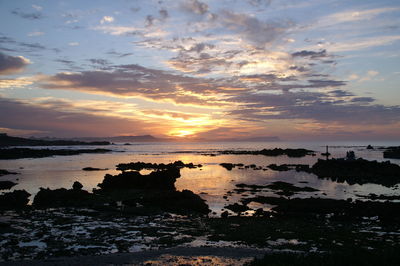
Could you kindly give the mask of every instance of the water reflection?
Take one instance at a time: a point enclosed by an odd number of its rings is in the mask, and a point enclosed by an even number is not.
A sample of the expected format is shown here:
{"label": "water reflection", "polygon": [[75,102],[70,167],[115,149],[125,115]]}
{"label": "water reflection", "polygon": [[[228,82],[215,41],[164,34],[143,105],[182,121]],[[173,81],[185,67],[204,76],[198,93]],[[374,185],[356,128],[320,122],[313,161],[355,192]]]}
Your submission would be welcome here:
{"label": "water reflection", "polygon": [[[109,154],[85,154],[77,156],[58,156],[49,158],[27,159],[0,161],[0,169],[5,169],[22,174],[4,177],[1,179],[13,181],[19,184],[13,189],[26,189],[29,193],[34,194],[38,191],[40,187],[59,188],[63,187],[70,188],[75,180],[81,182],[86,190],[92,190],[102,181],[105,174],[118,174],[114,167],[120,163],[126,163],[140,161],[152,163],[169,163],[180,160],[186,163],[203,164],[202,168],[190,169],[185,168],[181,170],[181,178],[177,179],[176,186],[178,190],[189,189],[206,199],[212,210],[220,211],[226,203],[239,199],[241,195],[232,194],[227,200],[223,198],[226,193],[235,189],[235,185],[241,183],[263,185],[269,184],[275,181],[284,181],[301,187],[308,186],[321,190],[315,193],[298,193],[295,197],[304,197],[315,196],[342,199],[351,198],[357,198],[357,194],[366,195],[370,193],[381,194],[398,194],[399,190],[371,184],[363,185],[350,185],[346,183],[339,183],[324,179],[319,179],[315,175],[296,171],[279,172],[271,170],[235,169],[229,171],[219,165],[221,163],[234,163],[253,164],[264,167],[270,164],[314,164],[321,155],[298,158],[290,158],[286,156],[270,157],[259,155],[231,155],[205,156],[200,153],[228,149],[253,149],[281,147],[300,147],[322,152],[326,149],[324,145],[316,144],[309,146],[302,146],[298,144],[293,146],[274,143],[270,144],[244,143],[196,144],[154,144],[125,146],[119,145],[111,147],[116,151],[126,150],[123,152],[116,152]],[[372,160],[383,161],[382,151],[377,149],[367,150],[364,146],[356,147],[349,147],[343,146],[331,147],[329,151],[333,157],[343,157],[349,149],[355,150],[356,156]],[[81,171],[85,167],[109,168],[105,171]],[[273,195],[273,191],[266,191],[259,192],[263,195]],[[390,160],[399,164],[400,160]]]}

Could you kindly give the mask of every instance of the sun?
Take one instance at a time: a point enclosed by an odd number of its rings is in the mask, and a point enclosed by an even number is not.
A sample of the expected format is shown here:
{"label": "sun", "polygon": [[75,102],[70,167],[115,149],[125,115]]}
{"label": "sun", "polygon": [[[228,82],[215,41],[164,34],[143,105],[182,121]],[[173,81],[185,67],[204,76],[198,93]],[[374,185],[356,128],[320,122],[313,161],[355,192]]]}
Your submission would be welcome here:
{"label": "sun", "polygon": [[178,129],[180,130],[175,130],[170,133],[172,136],[179,137],[186,137],[194,134],[195,132],[191,130],[184,130]]}

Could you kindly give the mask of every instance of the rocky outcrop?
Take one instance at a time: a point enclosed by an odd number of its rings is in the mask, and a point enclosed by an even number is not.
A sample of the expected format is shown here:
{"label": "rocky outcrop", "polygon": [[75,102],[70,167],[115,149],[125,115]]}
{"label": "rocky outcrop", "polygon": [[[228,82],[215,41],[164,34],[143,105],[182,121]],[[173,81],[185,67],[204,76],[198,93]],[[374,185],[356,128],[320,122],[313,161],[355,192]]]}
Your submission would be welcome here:
{"label": "rocky outcrop", "polygon": [[371,183],[380,184],[386,186],[392,186],[400,182],[400,166],[396,164],[393,164],[388,161],[384,162],[370,161],[359,158],[355,160],[338,159],[318,160],[312,167],[312,173],[316,174],[320,178],[328,178],[338,182],[346,182],[350,184],[362,184]]}
{"label": "rocky outcrop", "polygon": [[0,196],[0,209],[4,210],[15,209],[25,208],[29,201],[29,197],[30,195],[27,191],[23,190],[15,190],[12,192],[5,193],[1,195]]}

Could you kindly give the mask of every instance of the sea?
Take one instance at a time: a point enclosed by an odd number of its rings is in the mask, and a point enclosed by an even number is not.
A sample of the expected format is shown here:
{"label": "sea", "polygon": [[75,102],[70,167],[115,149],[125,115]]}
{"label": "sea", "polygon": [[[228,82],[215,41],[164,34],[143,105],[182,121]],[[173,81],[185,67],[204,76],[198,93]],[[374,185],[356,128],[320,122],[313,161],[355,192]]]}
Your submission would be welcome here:
{"label": "sea", "polygon": [[[230,171],[219,165],[222,163],[242,163],[246,165],[253,164],[265,168],[270,164],[307,164],[311,166],[319,159],[325,158],[321,153],[325,152],[327,145],[332,158],[344,158],[347,151],[354,151],[357,158],[362,158],[370,160],[389,161],[383,157],[383,147],[394,146],[400,146],[400,142],[379,141],[369,142],[282,142],[240,142],[164,143],[131,143],[127,145],[120,143],[104,146],[93,146],[89,148],[100,148],[111,149],[113,152],[102,154],[85,154],[70,156],[60,156],[11,160],[0,160],[0,169],[6,169],[20,174],[3,176],[0,180],[8,180],[18,183],[12,190],[26,189],[31,195],[31,201],[40,188],[70,188],[74,182],[78,181],[84,185],[83,189],[91,191],[101,183],[106,173],[113,175],[121,173],[115,169],[117,164],[130,162],[169,163],[180,160],[186,163],[201,164],[202,167],[191,169],[185,168],[181,169],[181,177],[177,179],[175,185],[178,190],[188,189],[197,194],[205,200],[215,215],[219,215],[224,206],[248,195],[231,193],[237,188],[236,185],[242,183],[252,185],[266,185],[276,181],[284,181],[300,187],[308,186],[319,190],[315,192],[299,192],[296,197],[313,197],[339,199],[346,199],[350,198],[364,200],[366,196],[372,193],[380,195],[400,195],[400,190],[399,186],[387,187],[376,184],[351,184],[319,178],[313,174],[293,170],[281,172],[272,170],[239,169],[235,168]],[[261,155],[223,155],[209,156],[223,150],[259,150],[273,148],[306,148],[316,152],[316,156],[307,156],[299,158],[292,158],[285,156],[272,157]],[[57,149],[87,149],[89,146],[45,147],[35,147],[28,147],[38,149],[42,148]],[[83,167],[90,167],[106,169],[99,171],[82,171]],[[262,195],[273,196],[274,191],[263,191]],[[390,159],[391,163],[400,164],[400,159]],[[366,149],[367,145],[372,145],[375,149]],[[229,199],[223,196],[231,192]],[[149,170],[143,170],[143,174],[147,174]],[[254,208],[258,206],[248,206]]]}

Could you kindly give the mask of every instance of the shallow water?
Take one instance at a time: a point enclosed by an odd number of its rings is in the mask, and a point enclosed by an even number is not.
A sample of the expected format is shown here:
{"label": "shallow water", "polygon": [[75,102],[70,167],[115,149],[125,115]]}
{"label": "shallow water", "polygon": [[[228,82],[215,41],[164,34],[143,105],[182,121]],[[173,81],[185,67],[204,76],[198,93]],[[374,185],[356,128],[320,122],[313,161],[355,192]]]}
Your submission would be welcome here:
{"label": "shallow water", "polygon": [[[271,170],[235,169],[229,171],[219,165],[221,163],[233,163],[254,164],[265,167],[270,164],[314,164],[318,158],[324,158],[319,154],[325,151],[325,145],[330,145],[329,151],[334,158],[345,157],[346,151],[353,150],[357,156],[370,160],[387,161],[383,157],[382,149],[367,150],[366,146],[370,144],[375,147],[386,146],[398,146],[400,143],[380,142],[374,143],[357,143],[335,142],[327,143],[251,142],[226,142],[222,143],[144,143],[129,145],[96,146],[92,148],[104,148],[111,149],[115,152],[104,154],[85,154],[73,156],[59,156],[44,158],[9,160],[0,160],[0,169],[21,173],[17,175],[10,175],[1,177],[2,180],[11,180],[19,184],[12,189],[24,189],[33,195],[38,191],[40,187],[59,188],[63,187],[70,188],[75,180],[81,182],[86,190],[92,190],[102,181],[105,174],[116,174],[120,172],[115,170],[116,164],[140,161],[155,163],[168,163],[180,160],[186,163],[202,164],[204,167],[193,169],[181,169],[181,176],[176,183],[177,190],[189,189],[206,199],[211,209],[217,213],[228,203],[237,201],[243,195],[232,194],[227,200],[222,197],[234,188],[236,184],[242,183],[264,185],[278,180],[292,183],[300,187],[307,186],[315,188],[321,191],[296,194],[296,197],[305,197],[314,196],[341,199],[351,198],[355,199],[357,194],[366,195],[370,193],[392,195],[400,195],[399,188],[389,188],[379,185],[370,184],[362,185],[351,185],[318,178],[314,175],[295,171],[280,172]],[[211,156],[203,155],[222,150],[257,150],[276,147],[285,148],[307,148],[317,152],[317,156],[308,156],[300,158],[290,158],[286,156],[270,157],[259,155],[225,155]],[[82,171],[83,167],[109,168],[105,171]],[[264,195],[273,195],[271,191],[257,193]],[[400,164],[400,160],[390,159],[391,162]],[[70,149],[88,148],[74,146]]]}

